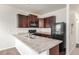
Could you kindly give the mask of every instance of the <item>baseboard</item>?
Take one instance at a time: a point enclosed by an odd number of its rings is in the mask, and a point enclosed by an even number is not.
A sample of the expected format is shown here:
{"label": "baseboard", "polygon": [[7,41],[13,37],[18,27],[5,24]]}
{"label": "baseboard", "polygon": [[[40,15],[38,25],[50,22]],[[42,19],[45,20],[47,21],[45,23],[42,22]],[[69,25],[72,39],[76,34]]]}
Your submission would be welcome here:
{"label": "baseboard", "polygon": [[6,50],[14,47],[14,46],[10,47],[0,49],[0,51]]}

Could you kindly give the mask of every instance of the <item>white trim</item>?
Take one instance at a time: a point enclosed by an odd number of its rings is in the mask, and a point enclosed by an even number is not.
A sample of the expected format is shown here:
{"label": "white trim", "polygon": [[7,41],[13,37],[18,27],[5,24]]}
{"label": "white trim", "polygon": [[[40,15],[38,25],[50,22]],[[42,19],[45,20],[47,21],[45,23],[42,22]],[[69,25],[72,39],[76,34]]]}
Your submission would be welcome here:
{"label": "white trim", "polygon": [[66,16],[67,20],[66,18],[66,54],[70,55],[69,54],[69,3],[66,8],[67,13]]}

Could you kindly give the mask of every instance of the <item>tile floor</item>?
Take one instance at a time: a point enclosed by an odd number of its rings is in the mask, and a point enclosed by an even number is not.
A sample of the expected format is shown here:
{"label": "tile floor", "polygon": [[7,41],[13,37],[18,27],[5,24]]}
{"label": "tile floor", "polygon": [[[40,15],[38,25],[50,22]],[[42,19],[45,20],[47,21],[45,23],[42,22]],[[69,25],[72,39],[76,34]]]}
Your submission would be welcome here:
{"label": "tile floor", "polygon": [[0,51],[0,55],[20,55],[20,54],[15,47],[13,48],[11,48],[6,50]]}

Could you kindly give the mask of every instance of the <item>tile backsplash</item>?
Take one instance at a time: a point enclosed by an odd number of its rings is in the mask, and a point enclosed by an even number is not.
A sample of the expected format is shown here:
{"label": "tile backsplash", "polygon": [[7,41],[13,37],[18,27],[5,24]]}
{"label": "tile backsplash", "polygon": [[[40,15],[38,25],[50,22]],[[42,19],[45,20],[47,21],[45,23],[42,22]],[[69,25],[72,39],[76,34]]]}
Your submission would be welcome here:
{"label": "tile backsplash", "polygon": [[51,33],[51,28],[17,28],[17,33],[27,33],[29,29],[30,30],[34,29],[38,32],[46,32]]}

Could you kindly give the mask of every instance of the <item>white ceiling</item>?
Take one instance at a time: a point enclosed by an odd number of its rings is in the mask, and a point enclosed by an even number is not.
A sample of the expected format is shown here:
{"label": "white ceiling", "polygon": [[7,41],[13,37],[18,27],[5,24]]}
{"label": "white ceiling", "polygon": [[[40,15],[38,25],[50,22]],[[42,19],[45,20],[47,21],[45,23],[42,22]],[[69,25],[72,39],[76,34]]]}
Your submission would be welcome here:
{"label": "white ceiling", "polygon": [[62,8],[65,8],[67,6],[64,4],[11,4],[10,6],[18,8],[22,10],[24,10],[31,13],[40,14],[38,15],[44,14],[50,12],[55,11]]}

